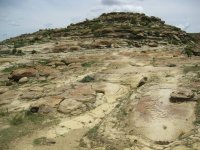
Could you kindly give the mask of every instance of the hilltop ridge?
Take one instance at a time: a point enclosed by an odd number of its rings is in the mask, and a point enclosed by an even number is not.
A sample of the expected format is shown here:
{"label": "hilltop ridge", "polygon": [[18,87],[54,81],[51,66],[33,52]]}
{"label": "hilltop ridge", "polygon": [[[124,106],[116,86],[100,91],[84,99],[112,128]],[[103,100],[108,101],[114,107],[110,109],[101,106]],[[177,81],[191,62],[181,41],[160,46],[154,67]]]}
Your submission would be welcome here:
{"label": "hilltop ridge", "polygon": [[144,14],[137,13],[119,12],[114,12],[110,13],[105,13],[96,18],[78,23],[69,25],[68,27],[59,29],[50,29],[40,30],[34,33],[30,34],[26,34],[13,38],[1,42],[19,47],[27,45],[31,45],[37,43],[43,43],[51,41],[58,41],[61,39],[71,39],[75,40],[79,39],[84,40],[80,42],[83,43],[85,42],[90,44],[77,44],[82,48],[95,48],[94,40],[98,39],[107,38],[107,42],[99,45],[99,46],[96,45],[97,48],[106,47],[111,47],[112,43],[114,47],[125,46],[140,47],[143,45],[147,45],[155,47],[159,44],[163,45],[170,44],[177,45],[194,43],[192,37],[184,31],[181,30],[181,29],[167,24],[159,18],[153,16],[149,17]]}

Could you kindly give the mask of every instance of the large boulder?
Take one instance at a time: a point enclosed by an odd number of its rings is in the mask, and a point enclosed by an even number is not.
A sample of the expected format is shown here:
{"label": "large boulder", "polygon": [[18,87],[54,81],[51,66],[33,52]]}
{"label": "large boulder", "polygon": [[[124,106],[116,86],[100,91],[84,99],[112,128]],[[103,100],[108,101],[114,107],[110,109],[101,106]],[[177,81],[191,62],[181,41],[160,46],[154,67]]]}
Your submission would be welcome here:
{"label": "large boulder", "polygon": [[25,77],[35,77],[38,73],[38,71],[36,69],[32,68],[23,68],[21,69],[17,69],[11,72],[10,76],[8,78],[11,80],[13,80],[17,82],[22,78]]}
{"label": "large boulder", "polygon": [[69,114],[73,115],[80,114],[84,111],[86,110],[85,105],[82,103],[73,99],[67,99],[63,100],[60,104],[58,108],[58,111],[65,114]]}
{"label": "large boulder", "polygon": [[185,89],[180,89],[173,91],[170,96],[170,101],[173,102],[178,102],[189,101],[193,100],[194,96],[194,94],[191,90]]}

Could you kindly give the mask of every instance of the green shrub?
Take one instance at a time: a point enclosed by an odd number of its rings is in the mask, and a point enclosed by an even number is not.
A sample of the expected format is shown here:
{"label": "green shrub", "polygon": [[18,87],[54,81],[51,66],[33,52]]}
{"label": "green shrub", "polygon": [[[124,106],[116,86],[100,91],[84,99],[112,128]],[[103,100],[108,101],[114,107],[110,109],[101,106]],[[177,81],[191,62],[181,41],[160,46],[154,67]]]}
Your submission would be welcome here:
{"label": "green shrub", "polygon": [[191,57],[193,54],[193,50],[194,46],[190,45],[189,45],[185,47],[183,53],[187,55],[189,57]]}
{"label": "green shrub", "polygon": [[94,64],[96,62],[92,61],[90,62],[85,62],[80,65],[83,67],[91,67],[93,63]]}
{"label": "green shrub", "polygon": [[111,28],[105,28],[103,29],[99,29],[95,30],[93,34],[95,35],[93,36],[97,36],[96,37],[104,35],[104,34],[113,33],[113,29]]}
{"label": "green shrub", "polygon": [[89,82],[93,82],[95,79],[93,77],[89,76],[85,76],[80,82],[85,83]]}
{"label": "green shrub", "polygon": [[36,54],[38,52],[36,50],[32,50],[31,53],[32,54]]}
{"label": "green shrub", "polygon": [[17,56],[21,56],[26,54],[21,51],[23,50],[18,50],[16,54]]}
{"label": "green shrub", "polygon": [[12,125],[19,125],[23,123],[24,122],[24,118],[23,114],[16,114],[15,116],[11,118],[10,123]]}
{"label": "green shrub", "polygon": [[14,48],[13,47],[12,54],[16,54],[17,50],[18,49]]}
{"label": "green shrub", "polygon": [[25,42],[22,40],[20,40],[14,43],[14,48],[17,48],[25,46]]}
{"label": "green shrub", "polygon": [[103,24],[98,23],[94,23],[94,25],[93,23],[91,27],[90,27],[92,32],[93,32],[98,29],[101,29],[103,26]]}

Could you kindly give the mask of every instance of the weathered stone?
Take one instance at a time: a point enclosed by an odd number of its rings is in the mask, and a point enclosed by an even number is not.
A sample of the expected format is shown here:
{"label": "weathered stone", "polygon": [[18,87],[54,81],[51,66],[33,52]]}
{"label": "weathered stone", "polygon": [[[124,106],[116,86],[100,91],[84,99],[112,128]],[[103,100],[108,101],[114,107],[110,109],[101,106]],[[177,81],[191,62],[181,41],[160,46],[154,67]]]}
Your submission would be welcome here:
{"label": "weathered stone", "polygon": [[172,92],[170,96],[170,101],[172,102],[176,102],[189,101],[193,100],[194,96],[194,94],[191,90],[185,89],[179,89],[177,90]]}
{"label": "weathered stone", "polygon": [[[72,99],[66,99],[64,100],[63,100],[60,104],[58,108],[58,111],[63,113],[66,114],[71,114],[72,112],[77,110],[78,109],[83,107],[83,104],[82,103]],[[80,112],[81,114],[81,109]]]}
{"label": "weathered stone", "polygon": [[11,80],[18,81],[22,78],[25,77],[35,77],[38,73],[39,72],[35,69],[31,68],[24,68],[22,69],[18,69],[13,71],[8,78]]}
{"label": "weathered stone", "polygon": [[176,39],[178,41],[180,41],[180,38],[178,36],[175,35],[173,36],[175,40]]}
{"label": "weathered stone", "polygon": [[157,47],[159,45],[157,43],[153,42],[152,42],[147,45],[150,47]]}
{"label": "weathered stone", "polygon": [[28,79],[27,77],[23,77],[17,82],[21,83],[25,83],[29,80]]}
{"label": "weathered stone", "polygon": [[34,100],[41,98],[43,95],[43,93],[41,92],[30,91],[28,92],[29,91],[26,92],[21,95],[21,99]]}

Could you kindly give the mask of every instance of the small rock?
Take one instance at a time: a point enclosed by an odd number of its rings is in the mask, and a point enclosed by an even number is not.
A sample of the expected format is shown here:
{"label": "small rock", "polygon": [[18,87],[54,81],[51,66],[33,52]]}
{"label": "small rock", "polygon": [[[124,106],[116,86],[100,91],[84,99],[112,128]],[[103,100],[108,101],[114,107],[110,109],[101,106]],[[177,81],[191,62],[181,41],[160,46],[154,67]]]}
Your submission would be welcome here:
{"label": "small rock", "polygon": [[41,105],[34,105],[30,106],[30,111],[33,113],[47,114],[51,112],[53,112],[53,108],[47,105],[43,105],[45,104]]}
{"label": "small rock", "polygon": [[140,87],[146,83],[148,79],[147,77],[143,77],[139,82],[137,86],[138,87]]}
{"label": "small rock", "polygon": [[82,103],[72,99],[66,99],[64,100],[60,103],[60,104],[58,108],[58,111],[64,113],[64,114],[73,113],[71,112],[79,110],[81,114],[82,111],[78,108],[80,108],[84,105]]}
{"label": "small rock", "polygon": [[53,139],[46,139],[46,143],[49,145],[50,144],[55,144],[57,142]]}
{"label": "small rock", "polygon": [[27,77],[23,77],[17,82],[21,83],[25,83],[29,80],[28,79]]}
{"label": "small rock", "polygon": [[46,77],[39,77],[39,79],[37,80],[42,81],[46,81]]}
{"label": "small rock", "polygon": [[178,89],[180,90],[173,91],[170,96],[170,101],[172,102],[176,102],[189,101],[193,100],[194,96],[194,94],[191,90],[185,89]]}
{"label": "small rock", "polygon": [[159,45],[156,43],[152,42],[147,45],[150,47],[157,47]]}
{"label": "small rock", "polygon": [[181,41],[179,37],[175,35],[173,36],[175,40],[176,38],[177,41]]}

